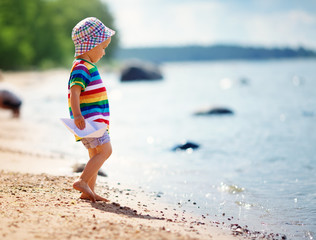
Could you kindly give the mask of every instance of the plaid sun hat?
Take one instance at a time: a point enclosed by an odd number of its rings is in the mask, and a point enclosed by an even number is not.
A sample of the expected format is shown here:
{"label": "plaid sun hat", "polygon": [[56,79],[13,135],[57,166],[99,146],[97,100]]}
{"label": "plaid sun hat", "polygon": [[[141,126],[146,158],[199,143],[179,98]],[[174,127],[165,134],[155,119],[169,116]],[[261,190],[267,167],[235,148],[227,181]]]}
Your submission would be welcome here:
{"label": "plaid sun hat", "polygon": [[90,50],[106,40],[115,34],[115,31],[107,27],[98,19],[94,17],[88,17],[79,22],[73,29],[72,32],[72,39],[74,43],[75,47],[75,54],[74,56],[76,57]]}

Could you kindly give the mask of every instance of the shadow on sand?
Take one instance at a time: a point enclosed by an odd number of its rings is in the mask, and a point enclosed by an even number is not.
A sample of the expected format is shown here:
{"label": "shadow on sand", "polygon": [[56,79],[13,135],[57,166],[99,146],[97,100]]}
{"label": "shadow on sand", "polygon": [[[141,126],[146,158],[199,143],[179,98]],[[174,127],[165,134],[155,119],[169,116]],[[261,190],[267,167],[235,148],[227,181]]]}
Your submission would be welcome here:
{"label": "shadow on sand", "polygon": [[129,207],[123,206],[117,203],[95,202],[96,203],[91,203],[91,206],[99,210],[112,213],[121,214],[125,215],[129,217],[139,218],[143,219],[152,220],[165,220],[165,218],[154,217],[147,214],[145,215],[137,213],[137,211]]}

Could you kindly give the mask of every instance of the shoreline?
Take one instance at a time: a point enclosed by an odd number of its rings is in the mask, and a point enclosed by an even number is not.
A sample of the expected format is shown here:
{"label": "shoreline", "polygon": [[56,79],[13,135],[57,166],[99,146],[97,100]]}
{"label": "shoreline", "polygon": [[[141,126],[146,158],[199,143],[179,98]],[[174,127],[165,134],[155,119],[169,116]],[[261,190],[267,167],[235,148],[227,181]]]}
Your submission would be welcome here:
{"label": "shoreline", "polygon": [[[80,193],[71,187],[75,177],[56,176],[45,174],[36,174],[11,172],[0,170],[0,236],[4,239],[68,239],[73,237],[77,239],[231,239],[235,238],[229,232],[196,220],[186,215],[165,208],[157,202],[149,205],[145,195],[136,193],[129,189],[124,191],[106,185],[102,187],[98,185],[96,189],[109,199],[110,203],[100,202],[93,203],[89,201],[79,199]],[[132,205],[129,199],[133,201]]]}

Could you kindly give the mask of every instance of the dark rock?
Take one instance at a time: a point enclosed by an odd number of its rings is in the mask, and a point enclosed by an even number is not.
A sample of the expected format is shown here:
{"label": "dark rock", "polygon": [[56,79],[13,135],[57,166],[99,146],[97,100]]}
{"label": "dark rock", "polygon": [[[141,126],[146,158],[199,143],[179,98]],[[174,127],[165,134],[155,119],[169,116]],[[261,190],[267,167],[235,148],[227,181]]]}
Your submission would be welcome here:
{"label": "dark rock", "polygon": [[201,146],[197,144],[192,142],[185,142],[185,143],[177,145],[172,149],[173,151],[182,150],[192,149],[194,150],[199,148]]}
{"label": "dark rock", "polygon": [[108,177],[108,175],[104,172],[101,170],[99,170],[98,173],[99,176]]}
{"label": "dark rock", "polygon": [[136,63],[131,63],[126,66],[125,67],[122,71],[120,80],[123,82],[124,81],[129,81],[150,80],[159,80],[163,78],[161,72],[157,66],[152,64],[147,63],[135,62]]}
{"label": "dark rock", "polygon": [[157,195],[155,196],[160,198],[163,194],[163,192],[159,192],[156,194]]}
{"label": "dark rock", "polygon": [[7,90],[0,90],[0,107],[4,109],[8,109],[12,111],[13,113],[13,117],[19,117],[20,115],[20,108],[22,104],[22,101],[18,96],[11,92]]}
{"label": "dark rock", "polygon": [[230,115],[234,114],[233,110],[230,109],[225,107],[211,107],[209,108],[200,110],[195,112],[194,115],[200,116],[203,115]]}
{"label": "dark rock", "polygon": [[[74,164],[73,167],[73,172],[78,173],[82,172],[84,169],[86,165],[87,164],[81,163],[83,164],[76,163],[78,164]],[[108,177],[106,173],[105,173],[101,170],[99,170],[98,173],[99,176]]]}
{"label": "dark rock", "polygon": [[302,113],[304,117],[313,117],[315,115],[314,112],[310,111],[303,111]]}
{"label": "dark rock", "polygon": [[73,172],[77,173],[82,172],[85,167],[86,164],[74,164],[73,167]]}
{"label": "dark rock", "polygon": [[239,83],[242,85],[249,85],[250,81],[248,78],[244,77],[243,77],[239,79]]}

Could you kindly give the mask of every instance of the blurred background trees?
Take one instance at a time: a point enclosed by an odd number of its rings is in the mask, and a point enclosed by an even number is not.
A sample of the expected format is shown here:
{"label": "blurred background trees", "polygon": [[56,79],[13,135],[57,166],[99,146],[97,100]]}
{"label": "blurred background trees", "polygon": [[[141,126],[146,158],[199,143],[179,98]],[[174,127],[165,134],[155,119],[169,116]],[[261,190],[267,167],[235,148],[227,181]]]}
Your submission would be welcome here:
{"label": "blurred background trees", "polygon": [[[0,0],[0,69],[9,70],[40,68],[47,68],[71,65],[74,53],[74,46],[71,37],[72,28],[81,20],[87,17],[93,16],[98,18],[106,25],[111,28],[116,29],[113,25],[113,19],[106,5],[99,0],[8,0]],[[118,44],[117,35],[112,41],[110,47],[107,52],[105,58],[110,59]]]}

